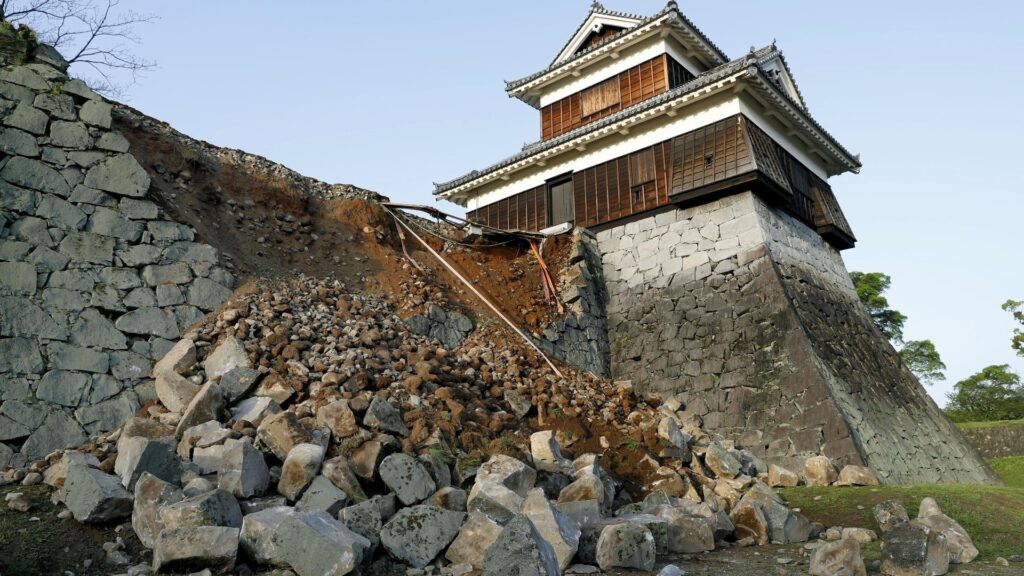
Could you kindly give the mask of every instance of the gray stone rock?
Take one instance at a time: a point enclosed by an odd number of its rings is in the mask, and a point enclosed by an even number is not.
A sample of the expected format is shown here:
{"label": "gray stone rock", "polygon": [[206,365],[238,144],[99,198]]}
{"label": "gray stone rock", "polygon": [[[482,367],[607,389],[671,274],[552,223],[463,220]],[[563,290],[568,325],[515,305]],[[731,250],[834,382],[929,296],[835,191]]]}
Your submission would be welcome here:
{"label": "gray stone rock", "polygon": [[47,310],[54,314],[58,314],[69,311],[79,311],[87,308],[90,304],[90,299],[84,294],[78,291],[59,288],[48,288],[43,290],[41,296]]}
{"label": "gray stone rock", "polygon": [[379,397],[375,396],[371,402],[362,422],[365,426],[386,432],[407,436],[410,433],[402,420],[400,412],[385,400]]}
{"label": "gray stone rock", "polygon": [[0,240],[0,260],[7,261],[22,261],[33,246],[27,243],[14,240]]}
{"label": "gray stone rock", "polygon": [[143,230],[143,224],[123,217],[117,212],[111,209],[103,207],[97,207],[89,219],[87,230],[92,233],[121,239],[131,242],[138,242]]}
{"label": "gray stone rock", "polygon": [[337,516],[347,501],[347,495],[323,476],[316,476],[296,504],[296,509],[305,512],[323,511],[332,516]]}
{"label": "gray stone rock", "polygon": [[62,411],[56,411],[49,413],[43,422],[28,438],[22,446],[21,453],[31,459],[40,459],[56,449],[69,448],[80,445],[86,440],[86,435],[78,423]]}
{"label": "gray stone rock", "polygon": [[297,501],[319,471],[325,455],[324,447],[318,444],[302,443],[294,446],[288,453],[282,466],[280,479],[277,488],[278,492],[292,501]]}
{"label": "gray stone rock", "polygon": [[131,351],[116,351],[110,353],[111,374],[116,378],[123,380],[131,380],[135,381],[144,379],[150,372],[151,366],[151,362],[146,358],[141,355]]}
{"label": "gray stone rock", "polygon": [[281,523],[297,514],[294,508],[286,506],[275,506],[252,513],[246,514],[243,518],[239,544],[247,556],[259,564],[273,564],[286,565],[282,558],[283,552],[278,549],[273,537],[280,527]]}
{"label": "gray stone rock", "polygon": [[248,421],[254,425],[259,426],[264,418],[268,415],[279,413],[281,410],[280,406],[270,398],[266,397],[250,397],[240,401],[230,408],[231,418],[236,421]]}
{"label": "gray stone rock", "polygon": [[378,471],[381,478],[391,491],[395,492],[400,501],[407,506],[420,502],[430,497],[436,490],[436,484],[425,467],[416,459],[401,453],[397,453],[386,457],[381,463]]}
{"label": "gray stone rock", "polygon": [[491,545],[486,549],[482,567],[482,576],[556,576],[560,574],[557,561],[551,548],[525,516],[517,515],[511,519]]}
{"label": "gray stone rock", "polygon": [[245,367],[236,367],[221,376],[219,383],[225,394],[226,399],[229,403],[233,403],[249,393],[261,374],[258,370]]}
{"label": "gray stone rock", "polygon": [[21,129],[36,135],[41,135],[45,134],[48,121],[47,115],[43,112],[35,108],[29,102],[20,102],[13,111],[6,115],[3,121],[5,125],[16,128]]}
{"label": "gray stone rock", "polygon": [[497,482],[477,479],[472,488],[467,499],[467,511],[472,512],[479,512],[501,524],[505,524],[520,511],[524,499],[506,486]]}
{"label": "gray stone rock", "polygon": [[75,411],[75,416],[89,434],[94,434],[100,432],[113,430],[138,410],[139,406],[138,400],[133,391],[126,391],[116,397],[90,405],[83,406]]}
{"label": "gray stone rock", "polygon": [[14,128],[0,128],[0,151],[10,155],[37,157],[40,153],[35,137],[28,133]]}
{"label": "gray stone rock", "polygon": [[243,438],[235,440],[227,440],[222,461],[218,473],[218,486],[240,498],[249,498],[262,495],[268,487],[270,482],[270,473],[262,453],[254,447],[248,439]]}
{"label": "gray stone rock", "polygon": [[383,518],[380,511],[380,506],[376,500],[369,499],[342,509],[338,514],[338,519],[343,522],[353,531],[367,539],[370,543],[369,551],[376,549],[380,542],[380,533],[383,526]]}
{"label": "gray stone rock", "polygon": [[92,383],[88,395],[87,403],[94,405],[119,393],[122,389],[120,382],[115,378],[109,375],[103,374],[94,374],[92,377]]}
{"label": "gray stone rock", "polygon": [[530,520],[543,539],[551,546],[559,565],[560,570],[566,569],[574,558],[578,549],[581,532],[577,523],[571,518],[554,509],[541,488],[533,488],[528,494],[521,509],[522,513]]}
{"label": "gray stone rock", "polygon": [[214,489],[184,499],[161,508],[159,513],[165,529],[197,527],[202,526],[225,526],[237,528],[242,528],[242,515],[237,500],[227,491],[220,489]]}
{"label": "gray stone rock", "polygon": [[0,73],[0,80],[28,88],[34,91],[48,91],[50,87],[49,83],[32,69],[26,66],[16,66],[3,69]]}
{"label": "gray stone rock", "polygon": [[88,86],[85,82],[79,79],[73,79],[63,84],[63,93],[70,94],[86,100],[100,100],[103,98],[91,89]]}
{"label": "gray stone rock", "polygon": [[135,484],[145,472],[172,484],[179,484],[181,477],[181,464],[176,456],[173,438],[150,438],[137,436],[118,443],[119,452],[115,465],[115,472],[121,479],[122,485],[130,490],[134,490]]}
{"label": "gray stone rock", "polygon": [[257,441],[271,451],[277,458],[284,460],[295,445],[313,442],[314,438],[311,430],[301,423],[293,412],[283,411],[278,413],[266,416],[257,428]]}
{"label": "gray stone rock", "polygon": [[945,538],[948,546],[950,563],[961,564],[970,562],[978,556],[979,552],[966,530],[957,522],[943,513],[934,499],[927,497],[921,501],[918,517],[915,522],[931,530],[941,533]]}
{"label": "gray stone rock", "polygon": [[48,314],[26,298],[9,296],[11,297],[0,297],[0,336],[17,336],[36,337],[57,340],[64,340],[67,336],[66,330]]}
{"label": "gray stone rock", "polygon": [[596,547],[596,562],[601,569],[606,571],[612,568],[630,568],[649,571],[653,570],[655,565],[655,542],[654,537],[649,529],[641,524],[630,522],[624,522],[605,526],[602,531]]}
{"label": "gray stone rock", "polygon": [[810,576],[868,576],[860,550],[860,544],[855,540],[847,538],[832,542],[824,542],[814,549],[811,555],[809,571]]}
{"label": "gray stone rock", "polygon": [[93,278],[89,273],[82,270],[66,270],[55,272],[49,276],[47,287],[64,288],[86,292],[91,291],[95,284]]}
{"label": "gray stone rock", "polygon": [[199,386],[173,371],[168,370],[154,371],[155,377],[155,391],[159,400],[169,411],[181,413],[199,390]]}
{"label": "gray stone rock", "polygon": [[36,209],[36,215],[48,220],[49,225],[58,227],[65,230],[79,230],[85,225],[87,218],[83,211],[69,202],[54,195],[43,194]]}
{"label": "gray stone rock", "polygon": [[[74,189],[69,200],[75,202],[83,202],[96,205],[111,206],[116,205],[116,200],[111,196],[103,192],[78,184]],[[69,151],[67,154],[69,160],[80,167],[87,168],[106,158],[106,154],[95,151]]]}
{"label": "gray stone rock", "polygon": [[336,486],[348,495],[349,499],[355,502],[360,502],[366,500],[366,496],[356,475],[347,461],[344,456],[338,456],[324,462],[322,469],[322,475],[332,482]]}
{"label": "gray stone rock", "polygon": [[129,308],[157,307],[158,303],[153,290],[146,287],[141,287],[130,291],[123,299],[124,305]]}
{"label": "gray stone rock", "polygon": [[[119,252],[119,256],[124,264],[127,266],[137,267],[155,263],[160,260],[161,251],[158,247],[147,244],[139,244],[141,245],[128,246]],[[154,286],[147,279],[147,284]]]}
{"label": "gray stone rock", "polygon": [[423,568],[451,543],[456,536],[465,517],[463,513],[454,512],[427,505],[417,505],[399,510],[384,526],[381,532],[381,543],[391,556],[418,568]]}
{"label": "gray stone rock", "polygon": [[103,374],[109,371],[109,355],[89,348],[70,345],[58,342],[50,343],[48,348],[49,364],[51,368],[83,371]]}
{"label": "gray stone rock", "polygon": [[207,358],[203,363],[207,378],[212,380],[219,378],[238,367],[251,368],[248,354],[241,342],[236,338],[231,336],[224,339]]}
{"label": "gray stone rock", "polygon": [[159,534],[165,527],[160,517],[159,510],[164,507],[182,501],[185,497],[181,490],[176,486],[148,473],[143,473],[138,479],[135,485],[132,515],[132,529],[146,548],[153,548],[156,544]]}
{"label": "gray stone rock", "polygon": [[20,373],[24,374],[37,373],[45,368],[38,346],[34,341],[26,338],[0,338],[0,373],[16,374]]}
{"label": "gray stone rock", "polygon": [[13,295],[23,295],[30,296],[34,294],[37,286],[37,273],[34,265],[24,262],[0,262],[0,290]]}
{"label": "gray stone rock", "polygon": [[49,113],[51,117],[63,120],[77,120],[77,114],[73,100],[70,95],[60,94],[42,93],[36,96],[34,102],[34,106]]}
{"label": "gray stone rock", "polygon": [[177,324],[184,330],[190,329],[190,327],[204,318],[204,313],[196,307],[189,305],[173,306],[171,309],[175,317]]}
{"label": "gray stone rock", "polygon": [[0,172],[0,178],[14,185],[64,197],[69,196],[70,188],[67,182],[60,173],[39,161],[21,156],[14,156],[8,161]]}
{"label": "gray stone rock", "polygon": [[123,302],[123,293],[112,286],[99,283],[94,288],[90,298],[89,305],[102,310],[113,312],[123,312],[128,311]]}
{"label": "gray stone rock", "polygon": [[180,437],[184,431],[193,426],[212,420],[219,420],[226,407],[222,391],[218,385],[209,382],[200,388],[184,410],[181,418],[176,429],[176,436]]}
{"label": "gray stone rock", "polygon": [[112,108],[110,104],[99,100],[91,100],[84,103],[79,112],[80,119],[87,124],[105,129],[111,128],[111,112]]}
{"label": "gray stone rock", "polygon": [[186,573],[208,569],[224,572],[230,571],[234,565],[237,555],[240,532],[238,528],[214,526],[200,526],[200,527],[169,529],[162,530],[159,534],[153,554],[153,570],[157,573]]}
{"label": "gray stone rock", "polygon": [[115,327],[119,330],[130,334],[151,335],[172,339],[179,337],[180,333],[175,318],[171,312],[158,308],[140,308],[122,315],[115,323]]}
{"label": "gray stone rock", "polygon": [[153,370],[154,375],[167,371],[182,372],[191,369],[196,362],[197,356],[194,341],[188,338],[184,338],[172,346],[167,352],[163,354],[158,362],[154,365]]}
{"label": "gray stone rock", "polygon": [[212,311],[230,296],[231,290],[206,278],[196,278],[188,289],[188,295],[187,300],[189,304],[206,311]]}
{"label": "gray stone rock", "polygon": [[180,261],[192,263],[199,262],[203,262],[215,264],[218,262],[218,254],[216,248],[207,244],[200,244],[188,241],[180,241],[174,243],[165,250],[163,258],[167,261]]}
{"label": "gray stone rock", "polygon": [[941,532],[933,530],[919,524],[915,521],[894,526],[883,535],[881,574],[895,576],[937,576],[948,573],[949,563],[949,549],[946,539]]}
{"label": "gray stone rock", "polygon": [[126,138],[117,132],[106,132],[96,141],[96,147],[100,149],[115,152],[128,152],[130,145]]}
{"label": "gray stone rock", "polygon": [[22,241],[38,246],[45,247],[49,247],[54,245],[54,241],[48,230],[45,220],[33,217],[24,217],[14,222],[10,227],[10,231],[13,236]]}
{"label": "gray stone rock", "polygon": [[[36,95],[35,92],[24,87],[16,84],[0,80],[0,96],[14,102],[23,102],[32,103]],[[12,103],[5,103],[3,107],[0,107],[0,112],[5,113],[14,107]]]}
{"label": "gray stone rock", "polygon": [[64,370],[52,370],[43,375],[36,387],[36,396],[41,400],[65,406],[76,407],[80,404],[90,385],[92,379],[86,374]]}
{"label": "gray stone rock", "polygon": [[121,154],[110,158],[90,168],[86,174],[84,184],[88,187],[125,196],[140,197],[145,196],[150,185],[150,177],[131,154]]}
{"label": "gray stone rock", "polygon": [[536,482],[536,471],[521,461],[506,455],[497,454],[492,456],[480,466],[476,476],[478,482],[495,482],[503,485],[522,497],[525,497],[529,490],[533,488]]}
{"label": "gray stone rock", "polygon": [[85,125],[79,122],[54,121],[50,127],[50,138],[53,145],[61,147],[82,150],[89,148],[92,144],[92,139]]}
{"label": "gray stone rock", "polygon": [[282,520],[272,537],[274,548],[279,554],[276,558],[271,559],[270,563],[287,565],[300,576],[319,576],[327,574],[336,574],[341,575],[356,571],[368,555],[369,541],[349,529],[344,525],[322,512],[315,513],[297,513]]}
{"label": "gray stone rock", "polygon": [[157,205],[150,201],[137,199],[128,197],[122,197],[118,204],[120,213],[125,217],[131,219],[138,219],[149,220],[157,218],[158,214],[158,209]]}
{"label": "gray stone rock", "polygon": [[460,528],[457,536],[448,548],[445,555],[446,559],[455,564],[468,564],[478,571],[482,569],[486,552],[502,532],[502,526],[481,513],[471,512]]}
{"label": "gray stone rock", "polygon": [[113,238],[99,235],[88,232],[71,232],[60,242],[59,251],[74,260],[100,264],[110,264],[113,259],[113,250],[115,242]]}
{"label": "gray stone rock", "polygon": [[174,222],[164,221],[151,221],[147,223],[147,229],[156,241],[176,241],[181,240],[192,241],[194,238],[194,234],[188,226],[182,225]]}
{"label": "gray stone rock", "polygon": [[126,518],[132,514],[133,501],[131,496],[121,485],[118,478],[90,467],[79,465],[71,465],[63,486],[60,491],[60,498],[79,522],[100,523]]}
{"label": "gray stone rock", "polygon": [[34,190],[18,187],[10,184],[0,179],[0,208],[4,208],[29,214],[34,213],[35,207],[38,203],[39,193]]}
{"label": "gray stone rock", "polygon": [[[67,152],[65,150],[51,146],[45,146],[41,151],[41,158],[43,162],[53,166],[66,166],[68,162]],[[64,179],[69,180],[69,184],[74,184],[67,178],[66,174]],[[62,176],[64,171],[62,170]]]}

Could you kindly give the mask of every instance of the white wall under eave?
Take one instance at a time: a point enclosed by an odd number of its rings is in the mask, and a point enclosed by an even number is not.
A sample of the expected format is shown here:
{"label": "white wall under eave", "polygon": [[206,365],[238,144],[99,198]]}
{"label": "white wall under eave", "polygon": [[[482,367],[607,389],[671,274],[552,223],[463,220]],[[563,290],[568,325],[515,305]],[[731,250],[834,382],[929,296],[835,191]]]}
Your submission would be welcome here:
{"label": "white wall under eave", "polygon": [[468,210],[474,210],[541,185],[551,178],[570,172],[579,171],[653,145],[737,114],[742,111],[740,99],[734,94],[724,94],[693,103],[679,110],[677,116],[662,115],[630,128],[630,132],[626,135],[618,134],[607,136],[595,142],[589,143],[584,151],[572,150],[547,161],[547,166],[534,165],[518,172],[507,180],[498,180],[485,184],[473,192],[474,196],[465,203]]}
{"label": "white wall under eave", "polygon": [[824,180],[828,179],[827,166],[819,156],[807,152],[803,143],[785,134],[778,121],[767,117],[762,113],[763,107],[748,95],[743,93],[739,103],[741,111],[746,116],[815,174]]}

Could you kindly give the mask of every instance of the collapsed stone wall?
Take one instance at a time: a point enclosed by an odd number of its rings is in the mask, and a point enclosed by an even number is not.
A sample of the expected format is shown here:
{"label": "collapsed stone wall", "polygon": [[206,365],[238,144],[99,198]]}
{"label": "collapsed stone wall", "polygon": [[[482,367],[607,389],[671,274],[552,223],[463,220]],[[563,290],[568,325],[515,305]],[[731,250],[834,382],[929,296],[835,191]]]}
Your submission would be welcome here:
{"label": "collapsed stone wall", "polygon": [[584,229],[577,228],[573,233],[573,245],[568,264],[559,274],[557,280],[557,292],[566,310],[564,317],[545,326],[537,343],[545,352],[568,364],[603,378],[609,377],[611,373],[607,325],[605,310],[608,295],[605,286],[601,258],[596,239],[592,233]]}
{"label": "collapsed stone wall", "polygon": [[[0,69],[0,467],[43,457],[54,449],[80,444],[91,433],[115,428],[155,395],[149,378],[152,362],[163,356],[183,330],[229,297],[235,278],[220,265],[217,249],[195,241],[194,229],[171,220],[163,209],[147,197],[151,179],[129,150],[129,142],[111,127],[111,105],[81,81],[67,78],[66,65],[53,50],[41,47],[32,63]],[[25,60],[25,55],[4,54],[0,63]]]}
{"label": "collapsed stone wall", "polygon": [[702,417],[706,428],[738,443],[768,461],[799,468],[807,457],[821,453],[841,463],[872,466],[886,482],[997,482],[992,472],[933,403],[859,303],[839,254],[805,225],[747,192],[686,209],[668,208],[652,216],[603,230],[597,234],[608,292],[607,315],[613,378],[629,378],[642,390],[677,396],[694,415]]}

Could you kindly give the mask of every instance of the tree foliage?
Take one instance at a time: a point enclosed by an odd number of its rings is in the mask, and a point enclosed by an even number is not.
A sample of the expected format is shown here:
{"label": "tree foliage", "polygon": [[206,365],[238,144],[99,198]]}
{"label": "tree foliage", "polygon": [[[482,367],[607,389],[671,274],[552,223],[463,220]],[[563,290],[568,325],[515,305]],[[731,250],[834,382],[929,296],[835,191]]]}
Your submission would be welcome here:
{"label": "tree foliage", "polygon": [[896,343],[901,343],[903,338],[903,327],[907,319],[905,315],[891,308],[884,294],[891,286],[891,279],[888,275],[877,272],[864,273],[855,271],[850,274],[860,301],[864,304],[875,323],[887,338]]}
{"label": "tree foliage", "polygon": [[988,366],[981,371],[955,384],[954,391],[947,395],[948,403],[946,411],[950,418],[958,422],[973,421],[987,421],[1010,420],[1024,418],[1024,388],[1019,375],[1012,371],[1006,364]]}
{"label": "tree foliage", "polygon": [[[1002,309],[1011,313],[1015,320],[1024,328],[1024,302],[1011,300],[1007,300],[1002,306]],[[1018,356],[1024,357],[1024,329],[1020,328],[1015,328],[1013,332],[1013,337],[1011,342],[1011,346],[1016,352]]]}
{"label": "tree foliage", "polygon": [[946,367],[931,340],[907,341],[899,351],[900,356],[904,363],[918,378],[922,382],[929,384],[939,381],[945,380],[944,371]]}
{"label": "tree foliage", "polygon": [[123,87],[115,80],[118,72],[127,73],[133,83],[139,72],[151,69],[154,64],[139,57],[132,52],[131,45],[140,43],[135,31],[136,25],[152,22],[156,17],[120,8],[121,0],[0,0],[0,19],[13,24],[24,24],[35,31],[40,41],[57,49],[72,66],[72,70],[87,70],[99,77],[89,80],[91,88],[110,94],[117,94]]}
{"label": "tree foliage", "polygon": [[903,327],[907,320],[905,315],[891,308],[884,294],[892,285],[891,277],[883,273],[875,272],[866,273],[854,271],[850,275],[858,296],[879,329],[897,348],[903,362],[917,377],[923,383],[931,384],[937,381],[945,380],[944,372],[946,368],[934,344],[929,340],[903,341]]}

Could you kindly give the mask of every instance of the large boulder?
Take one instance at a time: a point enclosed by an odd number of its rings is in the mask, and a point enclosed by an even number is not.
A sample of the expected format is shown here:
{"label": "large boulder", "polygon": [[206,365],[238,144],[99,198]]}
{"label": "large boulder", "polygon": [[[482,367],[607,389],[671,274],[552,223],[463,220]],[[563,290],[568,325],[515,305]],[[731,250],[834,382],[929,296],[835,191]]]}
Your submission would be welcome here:
{"label": "large boulder", "polygon": [[160,438],[148,438],[139,436],[125,438],[124,442],[118,442],[118,454],[115,466],[115,472],[121,477],[123,485],[130,490],[134,489],[135,484],[143,473],[148,473],[173,484],[178,484],[181,476],[181,464],[176,454],[174,439],[170,437]]}
{"label": "large boulder", "polygon": [[873,514],[883,534],[893,527],[910,521],[909,516],[903,504],[897,500],[888,500],[877,504],[873,508]]}
{"label": "large boulder", "polygon": [[275,506],[245,515],[243,519],[239,545],[249,558],[260,564],[274,564],[285,565],[282,557],[282,553],[277,547],[274,537],[282,522],[295,515],[297,511],[293,508],[288,506]]}
{"label": "large boulder", "polygon": [[385,400],[375,396],[371,402],[367,410],[363,420],[363,424],[368,427],[384,432],[407,436],[409,432],[402,419],[401,414],[398,410]]}
{"label": "large boulder", "polygon": [[504,455],[498,454],[492,456],[478,468],[476,476],[476,482],[494,482],[503,485],[517,494],[525,499],[527,493],[536,483],[537,475],[535,470],[517,459]]}
{"label": "large boulder", "polygon": [[394,492],[402,503],[407,506],[420,502],[431,496],[436,490],[435,482],[425,467],[419,460],[402,453],[395,453],[384,458],[379,467],[378,472],[382,480],[389,489]]}
{"label": "large boulder", "polygon": [[879,480],[872,470],[866,467],[854,465],[847,465],[842,468],[839,474],[836,484],[840,486],[879,486]]}
{"label": "large boulder", "polygon": [[151,549],[155,547],[159,534],[165,527],[160,515],[160,508],[179,502],[185,498],[181,490],[176,486],[148,473],[143,473],[135,484],[134,493],[134,502],[132,514],[132,528],[144,546]]}
{"label": "large boulder", "polygon": [[563,472],[566,468],[571,468],[571,463],[562,456],[559,445],[552,430],[547,430],[534,433],[530,436],[531,454],[533,458],[534,464],[538,470],[555,473]]}
{"label": "large boulder", "polygon": [[338,514],[338,519],[343,522],[353,531],[367,539],[370,543],[370,549],[374,551],[380,542],[380,535],[384,520],[381,511],[381,507],[377,499],[368,499],[342,509]]}
{"label": "large boulder", "polygon": [[219,385],[209,382],[200,388],[184,410],[176,429],[175,435],[180,438],[185,430],[208,421],[220,419],[226,407],[226,402]]}
{"label": "large boulder", "polygon": [[323,476],[316,476],[296,504],[296,509],[304,512],[323,511],[332,516],[337,516],[347,502],[348,496]]}
{"label": "large boulder", "polygon": [[467,500],[467,511],[472,512],[478,512],[501,524],[506,523],[519,513],[523,503],[524,498],[503,484],[491,481],[478,481],[472,487]]}
{"label": "large boulder", "polygon": [[310,429],[300,422],[294,412],[284,411],[265,416],[257,429],[257,440],[278,458],[284,460],[295,445],[313,442],[313,433]]}
{"label": "large boulder", "polygon": [[464,513],[455,512],[427,505],[417,505],[399,510],[384,526],[381,532],[381,543],[390,555],[417,568],[423,568],[451,543],[456,536],[465,517]]}
{"label": "large boulder", "polygon": [[282,467],[280,479],[278,483],[278,492],[292,501],[296,501],[318,473],[322,464],[325,453],[324,448],[317,444],[304,443],[294,446],[289,452]]}
{"label": "large boulder", "polygon": [[59,494],[61,499],[79,522],[94,523],[102,523],[125,518],[131,515],[133,506],[132,496],[124,489],[119,478],[90,467],[81,465],[71,465]]}
{"label": "large boulder", "polygon": [[349,529],[344,525],[323,512],[298,513],[284,519],[279,525],[272,537],[277,557],[271,563],[288,565],[300,576],[344,575],[356,571],[368,553],[370,545],[369,541]]}
{"label": "large boulder", "polygon": [[528,518],[522,515],[516,515],[506,525],[484,554],[482,569],[482,576],[558,576],[560,572],[554,552],[546,541],[542,538]]}
{"label": "large boulder", "polygon": [[224,450],[221,463],[218,469],[218,486],[230,492],[238,498],[248,498],[262,495],[269,486],[270,479],[269,470],[262,452],[253,447],[250,439],[230,439],[224,442]]}
{"label": "large boulder", "polygon": [[805,460],[804,473],[805,482],[809,486],[828,486],[837,480],[838,476],[835,468],[830,459],[826,456],[815,456]]}
{"label": "large boulder", "polygon": [[770,536],[768,521],[760,505],[754,501],[734,508],[730,514],[730,518],[735,527],[734,533],[737,540],[742,540],[749,537],[755,545],[763,545],[768,543]]}
{"label": "large boulder", "polygon": [[914,521],[894,526],[883,535],[881,573],[890,576],[939,576],[948,572],[949,562],[949,547],[942,533],[920,524]]}
{"label": "large boulder", "polygon": [[203,366],[208,379],[215,380],[237,367],[251,368],[251,363],[243,345],[237,338],[232,336],[224,339],[204,361]]}
{"label": "large boulder", "polygon": [[165,506],[160,509],[160,520],[166,528],[185,528],[201,526],[225,526],[237,528],[242,528],[242,514],[237,500],[227,491],[220,489],[216,489],[195,495]]}
{"label": "large boulder", "polygon": [[867,576],[866,570],[860,549],[860,544],[855,540],[847,538],[832,542],[825,542],[815,548],[811,555],[809,572],[811,576]]}
{"label": "large boulder", "polygon": [[720,444],[716,442],[712,442],[708,447],[705,453],[705,465],[714,473],[716,478],[729,479],[735,478],[740,472],[742,465],[738,459],[724,447]]}
{"label": "large boulder", "polygon": [[466,520],[461,527],[457,536],[446,551],[445,558],[454,564],[468,564],[477,570],[482,570],[485,554],[489,548],[503,531],[502,526],[489,518],[484,514],[477,512],[470,512]]}
{"label": "large boulder", "polygon": [[770,464],[768,470],[768,485],[771,487],[796,487],[799,483],[799,475],[781,466],[774,464]]}
{"label": "large boulder", "polygon": [[331,430],[332,436],[336,439],[342,439],[357,433],[360,429],[356,417],[350,408],[347,400],[341,399],[321,407],[316,414],[316,421],[318,425],[325,426]]}
{"label": "large boulder", "polygon": [[612,568],[629,568],[648,571],[654,570],[656,549],[654,536],[648,528],[642,524],[631,522],[624,522],[606,526],[602,531],[597,543],[596,554],[596,562],[601,569],[606,571]]}
{"label": "large boulder", "polygon": [[239,528],[216,526],[200,526],[187,528],[165,529],[160,532],[153,554],[153,570],[158,573],[184,573],[209,569],[219,572],[227,572],[233,568],[238,550]]}
{"label": "large boulder", "polygon": [[926,497],[921,502],[916,523],[925,526],[931,530],[939,532],[945,537],[949,551],[950,562],[958,564],[970,562],[978,556],[979,551],[964,528],[954,520],[943,513],[933,498]]}
{"label": "large boulder", "polygon": [[551,547],[561,570],[565,570],[569,565],[577,551],[581,533],[579,525],[571,518],[554,509],[541,488],[533,488],[528,494],[522,506],[521,511],[533,524],[539,534]]}
{"label": "large boulder", "polygon": [[163,406],[172,412],[181,413],[189,404],[192,399],[201,388],[173,370],[162,370],[158,372],[154,371],[154,386],[157,397]]}

